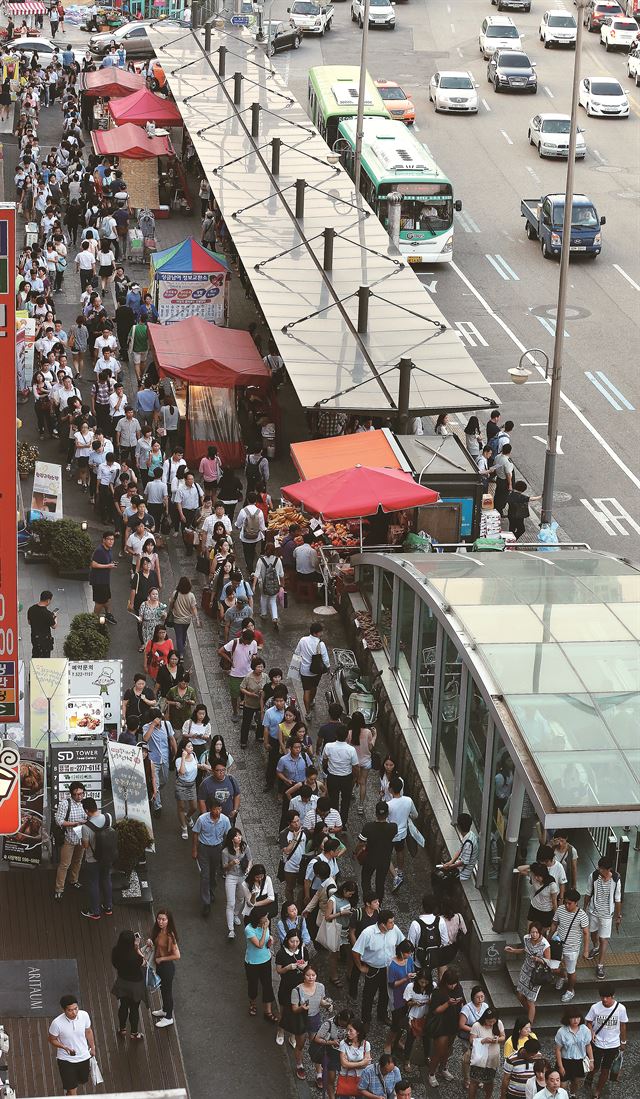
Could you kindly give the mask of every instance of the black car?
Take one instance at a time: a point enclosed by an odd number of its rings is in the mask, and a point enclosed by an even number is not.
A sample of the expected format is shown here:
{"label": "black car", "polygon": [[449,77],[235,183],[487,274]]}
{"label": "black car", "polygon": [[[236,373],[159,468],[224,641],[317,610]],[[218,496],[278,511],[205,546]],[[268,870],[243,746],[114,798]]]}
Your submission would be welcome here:
{"label": "black car", "polygon": [[298,49],[302,40],[302,31],[292,22],[272,21],[263,25],[264,42],[262,43],[269,56],[273,56],[277,52],[289,49]]}
{"label": "black car", "polygon": [[487,70],[487,81],[494,84],[494,89],[496,93],[506,90],[513,90],[529,92],[533,94],[537,93],[537,77],[535,71],[535,65],[524,52],[504,49],[497,49],[489,62]]}

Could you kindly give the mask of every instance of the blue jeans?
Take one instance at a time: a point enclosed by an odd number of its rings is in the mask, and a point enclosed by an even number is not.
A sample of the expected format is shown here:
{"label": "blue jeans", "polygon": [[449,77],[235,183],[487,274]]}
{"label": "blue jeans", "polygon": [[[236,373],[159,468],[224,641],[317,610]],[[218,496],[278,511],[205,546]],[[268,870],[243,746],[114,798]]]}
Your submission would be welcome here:
{"label": "blue jeans", "polygon": [[90,901],[90,909],[93,914],[100,915],[101,907],[108,910],[112,910],[112,898],[111,867],[102,867],[96,863],[86,863],[86,869]]}
{"label": "blue jeans", "polygon": [[174,625],[176,644],[176,650],[181,658],[183,657],[186,646],[187,634],[189,627],[189,623],[184,624],[176,622]]}
{"label": "blue jeans", "polygon": [[163,761],[159,763],[151,762],[155,772],[157,791],[156,795],[152,801],[152,809],[161,809],[162,805],[161,798],[161,788],[168,782],[169,769],[169,765],[168,761]]}

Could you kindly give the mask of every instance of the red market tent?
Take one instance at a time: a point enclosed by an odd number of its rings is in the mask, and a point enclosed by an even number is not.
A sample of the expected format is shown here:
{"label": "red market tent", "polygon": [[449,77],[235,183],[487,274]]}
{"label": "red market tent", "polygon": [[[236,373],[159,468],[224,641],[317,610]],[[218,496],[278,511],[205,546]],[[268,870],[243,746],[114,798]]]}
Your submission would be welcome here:
{"label": "red market tent", "polygon": [[169,325],[149,324],[149,333],[159,374],[179,379],[188,384],[225,388],[266,383],[270,377],[269,372],[262,360],[249,333],[245,331],[220,327],[197,316],[193,316]]}
{"label": "red market tent", "polygon": [[149,137],[142,127],[129,123],[107,130],[91,130],[91,136],[94,149],[99,155],[120,157],[137,160],[155,158],[162,156],[174,156],[174,151],[168,136],[159,136]]}
{"label": "red market tent", "polygon": [[145,78],[141,75],[113,66],[80,75],[81,83],[81,89],[88,97],[106,97],[119,98],[126,97],[145,88]]}
{"label": "red market tent", "polygon": [[157,125],[166,127],[175,126],[182,126],[183,121],[179,111],[173,102],[144,88],[139,91],[118,100],[110,101],[108,107],[109,112],[118,126],[127,123],[142,125],[149,121],[154,121]]}
{"label": "red market tent", "polygon": [[439,493],[416,483],[410,473],[396,469],[367,467],[360,464],[352,468],[319,476],[303,482],[283,487],[280,491],[284,497],[320,518],[334,520],[361,518],[376,514],[379,508],[386,513],[433,504],[439,500]]}

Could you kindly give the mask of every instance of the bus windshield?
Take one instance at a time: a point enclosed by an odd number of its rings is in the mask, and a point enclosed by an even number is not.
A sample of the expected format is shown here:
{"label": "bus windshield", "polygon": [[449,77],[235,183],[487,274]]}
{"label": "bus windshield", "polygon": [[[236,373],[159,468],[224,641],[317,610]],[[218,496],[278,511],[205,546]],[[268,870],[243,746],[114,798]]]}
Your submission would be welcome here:
{"label": "bus windshield", "polygon": [[453,214],[453,204],[450,198],[440,199],[404,199],[401,208],[401,218],[400,225],[401,231],[427,231],[433,234],[444,231],[451,227]]}

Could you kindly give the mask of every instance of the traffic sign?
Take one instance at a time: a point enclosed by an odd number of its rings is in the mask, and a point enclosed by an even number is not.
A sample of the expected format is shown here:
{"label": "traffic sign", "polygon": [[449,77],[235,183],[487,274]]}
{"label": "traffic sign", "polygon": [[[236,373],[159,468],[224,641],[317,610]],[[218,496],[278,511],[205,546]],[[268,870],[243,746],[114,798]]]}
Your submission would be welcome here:
{"label": "traffic sign", "polygon": [[249,26],[250,17],[247,15],[235,15],[231,17],[231,24],[234,26]]}

